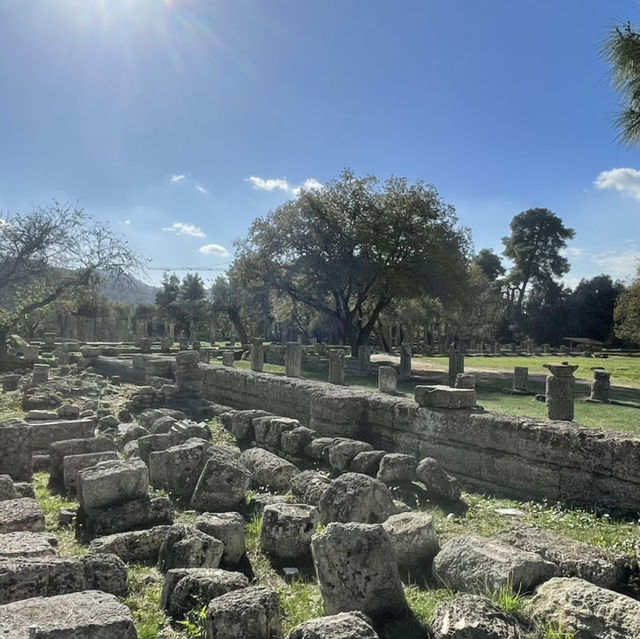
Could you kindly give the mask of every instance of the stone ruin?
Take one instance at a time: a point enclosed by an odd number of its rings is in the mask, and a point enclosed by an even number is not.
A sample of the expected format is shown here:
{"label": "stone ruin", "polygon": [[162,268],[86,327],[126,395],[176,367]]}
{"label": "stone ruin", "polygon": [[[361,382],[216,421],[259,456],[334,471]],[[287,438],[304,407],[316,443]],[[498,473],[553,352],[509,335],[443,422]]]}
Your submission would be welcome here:
{"label": "stone ruin", "polygon": [[[624,462],[624,475],[609,476],[609,487],[631,482],[638,462],[624,454],[627,439],[595,437],[573,425],[517,424],[512,432],[505,419],[484,414],[476,405],[474,385],[466,377],[456,386],[417,386],[414,401],[395,396],[395,375],[381,376],[381,394],[361,393],[297,379],[297,349],[292,347],[288,379],[201,364],[197,351],[183,350],[171,366],[144,359],[145,376],[162,378],[145,394],[140,388],[118,412],[104,407],[112,386],[88,371],[80,388],[52,381],[51,371],[30,384],[25,418],[0,423],[0,636],[49,639],[136,638],[133,616],[122,600],[126,593],[127,562],[155,563],[163,577],[161,606],[174,621],[185,617],[198,601],[205,603],[206,638],[274,639],[283,636],[281,605],[277,591],[255,583],[245,547],[246,493],[254,491],[253,506],[262,514],[259,544],[274,566],[317,578],[326,616],[302,623],[288,632],[287,639],[377,638],[391,620],[411,618],[401,582],[426,578],[444,583],[459,596],[438,606],[430,631],[434,637],[527,637],[529,619],[561,623],[582,637],[640,636],[640,602],[621,594],[631,575],[621,556],[532,527],[516,526],[488,538],[466,535],[440,543],[431,515],[415,507],[431,499],[453,510],[461,505],[461,482],[449,472],[454,438],[466,448],[466,465],[504,462],[508,451],[495,455],[497,437],[507,434],[522,466],[526,453],[515,432],[560,445],[564,436],[580,435],[582,449],[571,458],[558,449],[557,459],[547,458],[547,473],[557,463],[559,476],[581,458],[600,465],[590,477],[605,476],[605,447]],[[45,518],[30,485],[34,469],[47,469],[52,491],[78,496],[79,510],[70,514],[78,541],[88,545],[88,555],[63,557],[45,528]],[[534,594],[522,615],[511,616],[496,608],[485,594],[508,586]],[[189,419],[190,410],[206,408],[236,440],[236,446],[213,444],[207,424]],[[173,504],[197,511],[193,524],[173,523]],[[487,440],[474,448],[461,436],[465,431],[477,441],[479,432]],[[459,473],[463,483],[473,485],[473,468]],[[234,400],[224,404],[205,400],[214,393]],[[167,408],[162,386],[174,386]],[[243,409],[235,399],[238,391],[249,406]],[[504,482],[505,466],[495,469]]]}

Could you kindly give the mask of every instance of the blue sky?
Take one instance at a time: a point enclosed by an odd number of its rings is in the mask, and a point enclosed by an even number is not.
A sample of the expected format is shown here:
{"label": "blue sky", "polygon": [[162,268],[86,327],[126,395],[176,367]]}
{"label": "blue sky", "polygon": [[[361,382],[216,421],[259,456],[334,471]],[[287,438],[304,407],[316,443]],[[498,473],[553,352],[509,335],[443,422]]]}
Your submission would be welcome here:
{"label": "blue sky", "polygon": [[[640,251],[640,150],[622,147],[612,126],[618,102],[597,49],[616,21],[640,18],[640,6],[633,0],[312,0],[0,0],[0,211],[7,215],[56,199],[78,203],[93,215],[106,221],[156,268],[186,266],[225,268],[233,257],[233,240],[244,237],[251,222],[293,196],[300,185],[327,182],[349,166],[358,174],[399,175],[432,183],[457,210],[461,223],[471,228],[475,249],[488,247],[500,252],[512,216],[530,207],[548,207],[577,231],[567,253],[572,267],[567,284],[604,272],[623,279],[633,274]],[[150,269],[149,276],[156,283],[163,272]],[[206,280],[218,273],[202,271]]]}

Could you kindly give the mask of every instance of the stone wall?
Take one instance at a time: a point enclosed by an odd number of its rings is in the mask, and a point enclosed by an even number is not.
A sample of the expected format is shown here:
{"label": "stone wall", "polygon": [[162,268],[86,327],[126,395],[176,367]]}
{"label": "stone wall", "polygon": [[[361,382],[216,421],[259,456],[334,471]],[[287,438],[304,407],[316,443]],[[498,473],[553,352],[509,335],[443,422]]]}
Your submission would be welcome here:
{"label": "stone wall", "polygon": [[359,438],[386,450],[408,453],[418,458],[429,456],[437,458],[447,470],[469,485],[527,499],[563,500],[633,510],[640,510],[640,435],[597,430],[566,422],[554,422],[466,410],[440,410],[421,408],[411,399],[334,386],[328,384],[216,366],[203,366],[205,399],[237,408],[254,408],[297,419],[323,435],[339,435]]}

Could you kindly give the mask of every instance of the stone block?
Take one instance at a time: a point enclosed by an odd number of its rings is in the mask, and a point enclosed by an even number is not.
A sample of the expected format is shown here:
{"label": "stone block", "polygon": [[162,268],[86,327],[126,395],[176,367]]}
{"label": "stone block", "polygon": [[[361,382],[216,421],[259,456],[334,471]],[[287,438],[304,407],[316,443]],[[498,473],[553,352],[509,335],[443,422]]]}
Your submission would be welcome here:
{"label": "stone block", "polygon": [[0,557],[12,558],[19,557],[43,557],[56,555],[57,539],[44,533],[36,532],[20,531],[0,534]]}
{"label": "stone block", "polygon": [[9,475],[3,474],[0,477],[0,501],[7,500],[17,499],[18,495],[12,478]]}
{"label": "stone block", "polygon": [[191,526],[183,525],[175,525],[170,527],[161,546],[158,558],[158,569],[164,573],[173,568],[218,568],[224,549],[223,542]]}
{"label": "stone block", "polygon": [[295,466],[286,460],[266,450],[259,448],[252,448],[243,452],[240,457],[240,462],[246,466],[251,472],[253,486],[257,488],[265,488],[274,492],[286,492],[289,488],[291,479],[300,472]]}
{"label": "stone block", "polygon": [[108,553],[116,555],[125,562],[145,563],[149,562],[157,563],[160,549],[170,527],[169,525],[162,525],[144,530],[123,532],[96,538],[92,540],[89,546],[89,551],[93,553]]}
{"label": "stone block", "polygon": [[280,445],[283,452],[294,457],[298,457],[302,456],[306,447],[314,438],[316,434],[315,431],[303,426],[298,426],[298,427],[281,433]]}
{"label": "stone block", "polygon": [[400,453],[388,453],[381,458],[377,479],[388,485],[396,485],[411,482],[416,479],[416,472],[417,462],[413,456]]}
{"label": "stone block", "polygon": [[318,506],[322,497],[332,484],[331,480],[328,476],[316,471],[308,470],[296,475],[291,481],[290,487],[293,495],[298,502],[311,505]]}
{"label": "stone block", "polygon": [[398,376],[395,367],[391,366],[380,366],[378,369],[378,390],[383,393],[393,394],[397,394],[397,386]]}
{"label": "stone block", "polygon": [[144,463],[148,464],[150,454],[154,452],[168,449],[176,443],[171,435],[167,433],[165,434],[152,434],[141,437],[137,440],[138,448],[138,454]]}
{"label": "stone block", "polygon": [[65,491],[74,494],[76,493],[78,481],[77,478],[78,471],[91,467],[101,462],[118,459],[116,451],[105,451],[73,455],[68,455],[63,458],[63,482]]}
{"label": "stone block", "polygon": [[78,420],[63,420],[49,421],[45,423],[31,424],[32,444],[33,451],[47,451],[52,443],[60,441],[81,438],[90,438],[94,436],[95,425],[93,419],[82,419]]}
{"label": "stone block", "polygon": [[379,639],[378,635],[373,628],[371,620],[362,613],[356,612],[347,612],[309,620],[293,628],[287,635],[287,639]]}
{"label": "stone block", "polygon": [[391,515],[382,525],[387,533],[394,549],[399,569],[403,574],[424,571],[429,568],[431,561],[439,551],[439,544],[431,515],[424,512],[414,511]]}
{"label": "stone block", "polygon": [[260,536],[260,547],[274,562],[298,565],[306,563],[310,558],[310,550],[311,538],[314,533],[319,520],[319,515],[316,507],[306,504],[274,504],[266,507],[263,513]]}
{"label": "stone block", "polygon": [[0,474],[7,474],[15,481],[30,481],[32,477],[32,456],[31,427],[21,420],[14,419],[0,423]]}
{"label": "stone block", "polygon": [[225,512],[223,513],[205,513],[199,516],[196,521],[196,528],[209,535],[223,542],[224,546],[224,551],[221,560],[221,566],[225,568],[234,567],[239,563],[245,554],[246,550],[245,545],[245,520],[238,512]]}
{"label": "stone block", "polygon": [[45,528],[44,512],[35,499],[29,498],[19,498],[17,499],[0,501],[0,533],[7,533],[21,531],[42,532]]}
{"label": "stone block", "polygon": [[328,450],[328,456],[330,465],[333,471],[339,473],[348,471],[352,460],[360,453],[373,450],[372,444],[356,440],[344,439],[331,445]]}
{"label": "stone block", "polygon": [[129,609],[113,595],[93,590],[54,596],[32,598],[0,606],[0,627],[8,639],[135,639],[137,635],[133,618]]}
{"label": "stone block", "polygon": [[445,386],[421,386],[419,385],[415,387],[415,401],[421,407],[451,409],[468,409],[476,406],[476,397],[475,390],[471,389],[453,388]]}
{"label": "stone block", "polygon": [[300,426],[299,420],[284,417],[268,416],[253,419],[252,423],[254,431],[255,441],[260,445],[265,445],[277,449],[281,448],[281,438],[284,432],[291,431]]}
{"label": "stone block", "polygon": [[90,468],[84,469],[78,472],[78,496],[80,504],[83,509],[97,509],[121,504],[145,497],[149,488],[149,470],[142,460],[137,459],[122,461],[118,460],[102,462]]}

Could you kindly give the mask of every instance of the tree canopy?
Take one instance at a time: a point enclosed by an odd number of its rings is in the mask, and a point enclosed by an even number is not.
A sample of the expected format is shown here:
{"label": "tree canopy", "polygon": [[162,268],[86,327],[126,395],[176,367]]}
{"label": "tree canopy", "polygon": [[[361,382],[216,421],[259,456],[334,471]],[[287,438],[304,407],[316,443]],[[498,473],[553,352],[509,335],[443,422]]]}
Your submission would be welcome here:
{"label": "tree canopy", "polygon": [[552,281],[554,277],[560,277],[569,271],[568,260],[560,253],[566,246],[566,241],[573,238],[575,234],[573,229],[565,227],[561,219],[551,211],[545,208],[533,208],[516,215],[510,223],[511,235],[501,238],[505,248],[503,254],[515,263],[509,273],[508,279],[511,289],[511,298],[517,312],[521,311],[528,285],[532,283],[543,285]]}
{"label": "tree canopy", "polygon": [[238,244],[240,262],[255,280],[261,280],[311,308],[333,318],[344,342],[350,344],[353,350],[367,341],[380,313],[394,301],[426,293],[446,301],[455,295],[458,283],[464,280],[469,250],[469,240],[465,230],[458,228],[454,208],[443,201],[435,188],[420,181],[412,185],[404,178],[391,177],[382,184],[374,176],[358,177],[346,169],[339,178],[316,190],[302,190],[296,199],[281,206],[264,218],[258,218],[253,222],[246,240]]}
{"label": "tree canopy", "polygon": [[620,295],[617,301],[614,312],[615,326],[615,335],[621,339],[640,344],[640,268],[637,275],[633,283],[624,290]]}
{"label": "tree canopy", "polygon": [[0,221],[0,349],[4,346],[6,334],[31,314],[74,292],[95,288],[106,277],[118,277],[141,268],[141,262],[129,248],[126,242],[105,226],[95,221],[82,209],[53,201],[50,205],[36,208],[25,214],[3,215]]}

